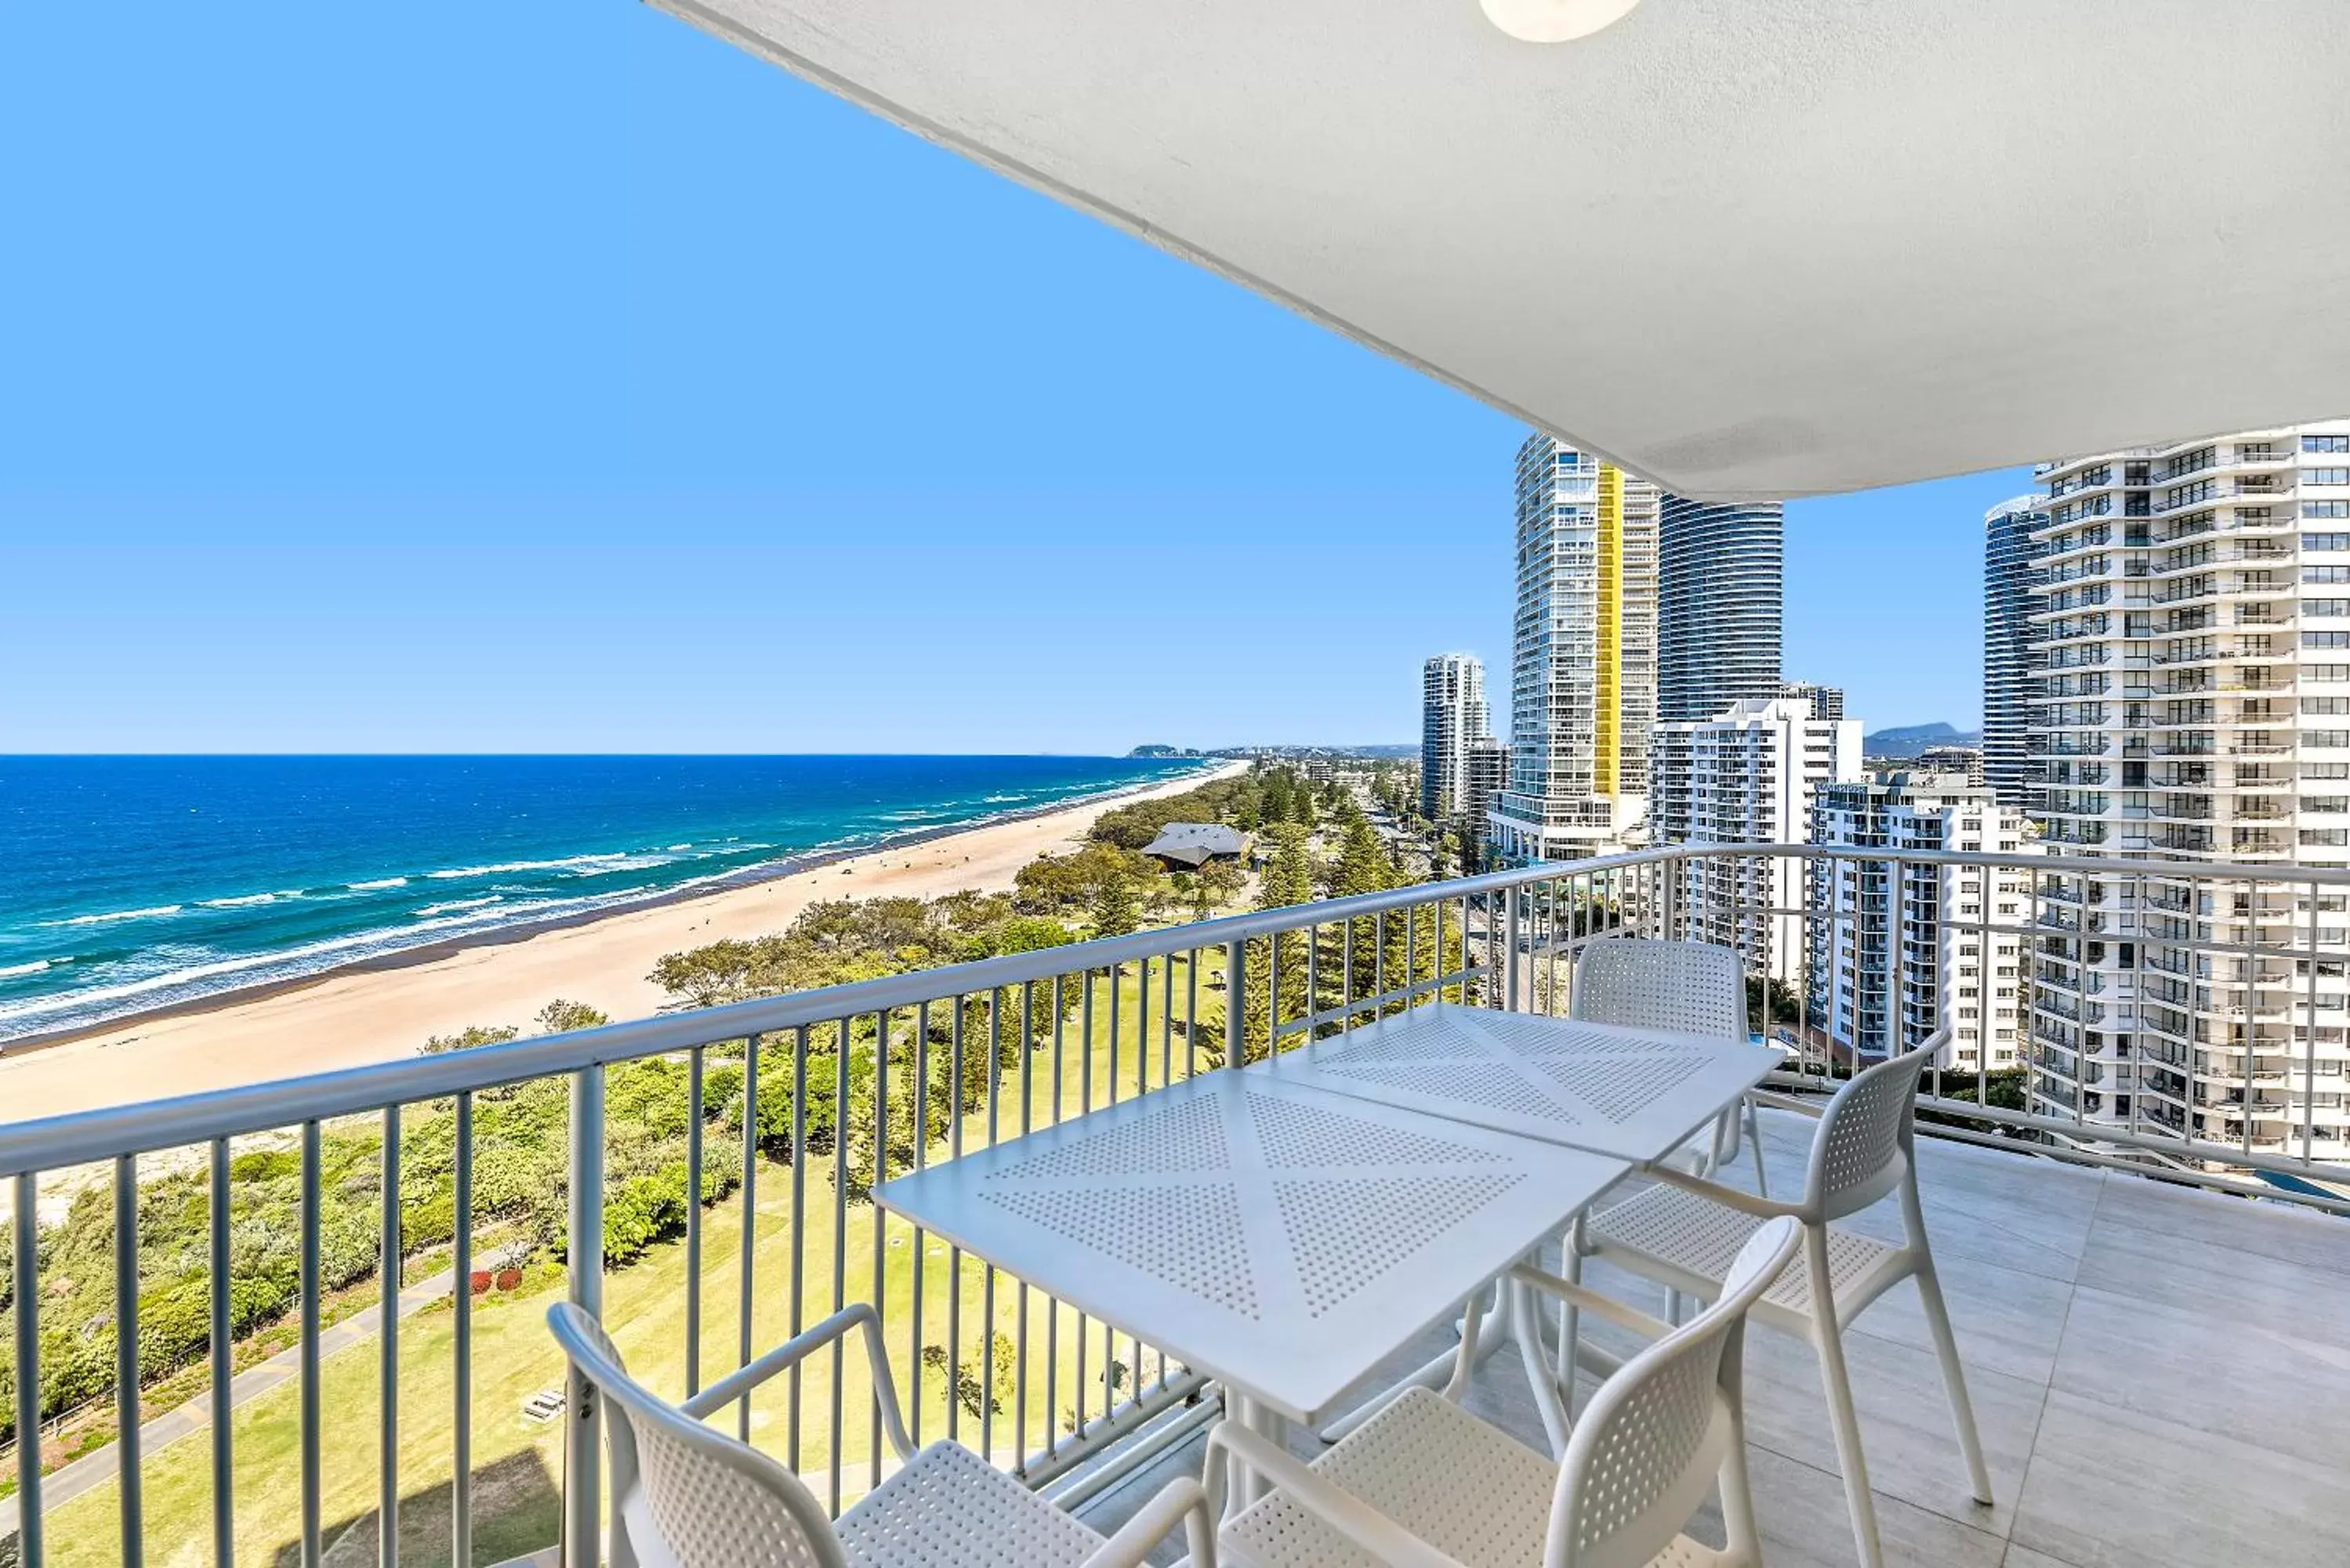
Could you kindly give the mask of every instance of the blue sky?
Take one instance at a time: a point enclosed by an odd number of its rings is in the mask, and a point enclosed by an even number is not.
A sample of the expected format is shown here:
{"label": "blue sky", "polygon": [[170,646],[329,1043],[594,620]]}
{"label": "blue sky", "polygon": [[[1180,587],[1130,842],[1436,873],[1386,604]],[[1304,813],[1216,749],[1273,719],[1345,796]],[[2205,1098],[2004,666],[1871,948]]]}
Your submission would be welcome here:
{"label": "blue sky", "polygon": [[[231,8],[150,7],[132,26],[86,8],[15,6],[0,18],[0,140],[11,148],[10,243],[0,250],[8,371],[0,386],[0,750],[1119,751],[1137,742],[1408,740],[1420,659],[1444,649],[1481,652],[1506,683],[1513,421],[841,104],[645,6],[616,0],[324,8],[268,1]],[[1979,702],[1980,514],[2029,482],[2012,472],[1790,508],[1789,671],[1846,685],[1871,722],[1973,722]]]}

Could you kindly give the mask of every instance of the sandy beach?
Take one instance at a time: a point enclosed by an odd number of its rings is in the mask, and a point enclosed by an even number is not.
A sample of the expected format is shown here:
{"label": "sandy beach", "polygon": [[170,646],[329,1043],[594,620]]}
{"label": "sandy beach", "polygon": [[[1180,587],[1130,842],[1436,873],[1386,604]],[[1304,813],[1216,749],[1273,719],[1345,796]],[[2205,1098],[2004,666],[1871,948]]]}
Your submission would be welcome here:
{"label": "sandy beach", "polygon": [[1181,792],[1245,766],[1019,819],[984,825],[912,846],[876,850],[809,870],[509,940],[455,949],[397,967],[336,971],[262,994],[171,1014],[129,1018],[77,1038],[0,1056],[0,1124],[401,1058],[415,1054],[428,1037],[477,1025],[528,1027],[533,1014],[555,997],[587,1003],[621,1020],[650,1016],[666,998],[646,977],[660,955],[727,937],[747,938],[780,930],[816,899],[1010,889],[1018,870],[1040,855],[1072,847],[1104,811],[1133,800]]}

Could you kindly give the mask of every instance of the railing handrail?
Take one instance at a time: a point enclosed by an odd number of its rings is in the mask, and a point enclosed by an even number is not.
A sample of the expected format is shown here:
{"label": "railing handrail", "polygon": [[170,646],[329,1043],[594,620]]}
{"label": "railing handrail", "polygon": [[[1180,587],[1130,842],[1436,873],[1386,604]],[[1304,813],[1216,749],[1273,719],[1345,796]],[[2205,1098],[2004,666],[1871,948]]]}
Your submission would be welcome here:
{"label": "railing handrail", "polygon": [[1176,953],[1232,947],[1254,939],[1556,881],[1688,861],[1762,857],[2011,869],[2116,878],[2276,883],[2350,888],[2350,870],[2303,867],[1822,845],[1688,843],[1573,861],[1541,862],[1507,870],[1215,919],[566,1033],[0,1126],[0,1179],[211,1141],[651,1057]]}
{"label": "railing handrail", "polygon": [[1448,900],[1501,892],[1527,884],[1654,862],[1670,852],[1645,851],[1586,861],[1554,863],[1168,927],[569,1032],[0,1126],[0,1178],[183,1146],[481,1090],[789,1030],[1176,953],[1222,948],[1263,937]]}

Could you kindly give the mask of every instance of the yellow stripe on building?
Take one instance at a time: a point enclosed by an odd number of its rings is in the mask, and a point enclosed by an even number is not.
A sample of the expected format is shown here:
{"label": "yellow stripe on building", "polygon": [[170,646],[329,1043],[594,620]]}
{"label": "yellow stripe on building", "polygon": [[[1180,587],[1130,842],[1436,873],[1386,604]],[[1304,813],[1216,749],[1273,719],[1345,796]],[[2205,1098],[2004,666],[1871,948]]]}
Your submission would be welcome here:
{"label": "yellow stripe on building", "polygon": [[1622,714],[1622,643],[1624,597],[1624,474],[1614,465],[1602,463],[1597,472],[1596,548],[1597,553],[1595,793],[1607,795],[1617,794]]}

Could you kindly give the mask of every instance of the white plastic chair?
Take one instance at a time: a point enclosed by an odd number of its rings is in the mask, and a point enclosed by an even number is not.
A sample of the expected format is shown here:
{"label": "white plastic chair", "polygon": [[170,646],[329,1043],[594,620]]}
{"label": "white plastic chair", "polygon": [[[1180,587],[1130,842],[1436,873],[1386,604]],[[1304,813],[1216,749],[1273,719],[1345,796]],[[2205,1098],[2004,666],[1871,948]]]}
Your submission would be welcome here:
{"label": "white plastic chair", "polygon": [[[1874,1065],[1847,1081],[1828,1105],[1815,1131],[1803,1200],[1780,1202],[1662,1166],[1650,1168],[1658,1182],[1628,1199],[1575,1221],[1566,1256],[1566,1275],[1579,1282],[1584,1257],[1593,1257],[1700,1299],[1716,1294],[1741,1249],[1760,1226],[1791,1219],[1802,1226],[1806,1266],[1791,1272],[1753,1304],[1754,1321],[1810,1340],[1818,1354],[1860,1561],[1873,1568],[1883,1559],[1841,1334],[1857,1314],[1902,1279],[1915,1277],[1937,1350],[1955,1426],[1975,1499],[1989,1506],[1991,1489],[1957,1348],[1924,1224],[1914,1161],[1914,1107],[1918,1076],[1948,1041],[1939,1035],[1918,1051]],[[1830,1224],[1898,1191],[1906,1240],[1898,1246]],[[1577,1345],[1579,1323],[1571,1303],[1563,1324],[1562,1366],[1607,1359]]]}
{"label": "white plastic chair", "polygon": [[[1587,943],[1575,966],[1568,1016],[1578,1021],[1663,1030],[1748,1042],[1751,1038],[1743,961],[1734,949],[1713,944],[1636,938],[1606,938]],[[1711,1147],[1697,1159],[1699,1174],[1710,1175],[1738,1158],[1742,1117],[1746,1146],[1752,1150],[1758,1190],[1768,1194],[1756,1100],[1750,1095],[1720,1119]]]}
{"label": "white plastic chair", "polygon": [[[1657,1339],[1596,1392],[1562,1459],[1555,1463],[1434,1392],[1415,1387],[1309,1466],[1263,1436],[1226,1421],[1208,1439],[1207,1488],[1220,1498],[1233,1459],[1272,1482],[1274,1490],[1222,1528],[1227,1559],[1267,1568],[1749,1568],[1761,1563],[1746,1465],[1742,1384],[1743,1324],[1749,1309],[1786,1269],[1800,1244],[1800,1226],[1785,1220],[1758,1229],[1733,1263],[1721,1302],[1678,1330],[1529,1266],[1511,1271],[1511,1288],[1558,1295]],[[1717,1551],[1682,1534],[1689,1521],[1719,1489],[1728,1545]],[[1471,1364],[1479,1311],[1471,1310],[1461,1366]]]}
{"label": "white plastic chair", "polygon": [[[604,1402],[615,1507],[610,1562],[652,1568],[1141,1568],[1152,1548],[1180,1522],[1185,1526],[1193,1564],[1214,1568],[1213,1519],[1200,1484],[1181,1480],[1166,1486],[1116,1537],[1105,1538],[957,1444],[946,1441],[912,1453],[875,1314],[868,1303],[853,1305],[675,1407],[636,1384],[596,1319],[568,1303],[548,1312],[553,1335]],[[879,1417],[901,1468],[835,1522],[803,1482],[781,1463],[702,1424],[706,1417],[856,1327],[863,1328]]]}

